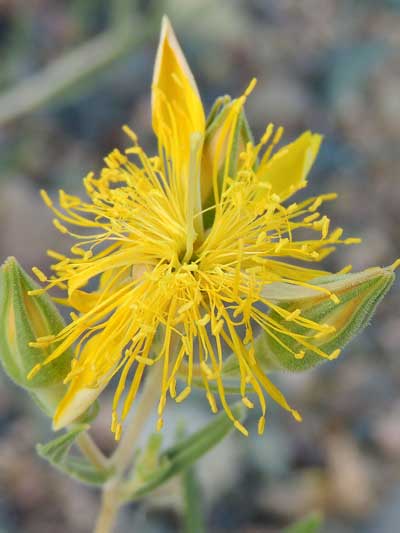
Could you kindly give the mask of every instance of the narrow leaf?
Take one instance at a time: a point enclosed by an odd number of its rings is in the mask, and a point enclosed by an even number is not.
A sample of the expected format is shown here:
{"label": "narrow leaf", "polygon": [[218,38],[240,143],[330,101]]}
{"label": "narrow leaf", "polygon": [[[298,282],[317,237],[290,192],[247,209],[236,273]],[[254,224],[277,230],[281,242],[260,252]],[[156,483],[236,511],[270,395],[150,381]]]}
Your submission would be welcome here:
{"label": "narrow leaf", "polygon": [[181,477],[184,499],[184,529],[185,533],[204,533],[205,531],[204,523],[201,506],[202,501],[198,479],[196,473],[195,468],[193,465],[184,471]]}
{"label": "narrow leaf", "polygon": [[95,485],[101,485],[110,477],[111,470],[100,470],[95,467],[84,458],[79,456],[70,455],[71,448],[77,436],[88,428],[89,425],[81,424],[76,426],[61,436],[43,445],[39,443],[36,447],[38,455],[50,463],[53,467],[75,479],[83,483]]}
{"label": "narrow leaf", "polygon": [[[160,457],[160,466],[147,479],[147,481],[127,495],[126,500],[133,500],[138,498],[144,496],[166,482],[174,476],[184,471],[215,446],[234,428],[232,422],[225,413],[219,413],[214,420],[201,429],[179,443],[167,449]],[[236,404],[232,410],[235,417],[242,421],[245,416],[245,410],[242,404]]]}

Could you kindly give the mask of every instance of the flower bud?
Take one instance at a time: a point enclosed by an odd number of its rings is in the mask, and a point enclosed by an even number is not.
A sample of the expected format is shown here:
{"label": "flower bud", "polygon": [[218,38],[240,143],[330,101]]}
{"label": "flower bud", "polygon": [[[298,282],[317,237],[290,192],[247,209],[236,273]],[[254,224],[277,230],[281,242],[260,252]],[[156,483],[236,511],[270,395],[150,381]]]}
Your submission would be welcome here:
{"label": "flower bud", "polygon": [[[244,98],[232,100],[229,96],[223,96],[216,100],[207,119],[206,132],[203,147],[201,166],[201,191],[203,207],[208,207],[213,204],[213,180],[216,179],[220,188],[225,170],[231,176],[235,176],[238,166],[240,153],[245,149],[246,145],[253,137],[243,108]],[[205,226],[209,227],[211,223],[210,216],[206,211],[205,216]]]}
{"label": "flower bud", "polygon": [[[310,369],[326,359],[335,359],[346,344],[367,325],[377,306],[392,284],[394,279],[393,269],[376,267],[355,274],[338,274],[316,279],[307,287],[300,287],[283,283],[274,283],[265,287],[263,294],[275,307],[270,316],[277,326],[272,334],[262,333],[256,342],[256,350],[257,358],[266,369],[283,369],[296,372]],[[321,327],[320,331],[315,330],[317,325]],[[315,285],[316,289],[311,288]]]}
{"label": "flower bud", "polygon": [[30,346],[38,337],[50,339],[64,327],[64,322],[61,316],[46,293],[29,295],[30,291],[40,289],[21,267],[15,258],[11,257],[7,259],[0,269],[0,359],[5,371],[14,382],[28,391],[46,413],[52,416],[56,406],[66,391],[63,381],[69,370],[72,354],[68,351],[54,361],[46,366],[32,378],[28,380],[28,375],[34,366],[42,362],[49,354],[49,348],[45,346],[39,348]]}

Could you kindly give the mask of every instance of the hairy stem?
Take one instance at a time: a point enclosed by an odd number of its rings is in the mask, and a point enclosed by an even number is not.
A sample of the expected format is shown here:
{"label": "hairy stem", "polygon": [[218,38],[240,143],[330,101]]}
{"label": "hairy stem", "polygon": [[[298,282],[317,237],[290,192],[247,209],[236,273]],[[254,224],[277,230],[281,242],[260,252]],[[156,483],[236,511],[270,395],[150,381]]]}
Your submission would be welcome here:
{"label": "hairy stem", "polygon": [[85,432],[78,435],[75,442],[84,456],[97,468],[100,470],[106,469],[109,465],[108,459],[106,458],[94,442],[88,433]]}
{"label": "hairy stem", "polygon": [[109,533],[112,531],[115,524],[120,504],[118,496],[118,481],[115,479],[103,488],[102,499],[101,506],[94,532],[95,533]]}
{"label": "hairy stem", "polygon": [[162,364],[156,364],[149,372],[143,388],[141,396],[137,404],[137,407],[129,424],[123,434],[120,442],[111,459],[111,464],[115,466],[116,472],[120,474],[128,467],[132,460],[134,450],[141,432],[155,404],[157,398],[160,392],[160,385],[162,369]]}
{"label": "hairy stem", "polygon": [[147,378],[145,382],[141,396],[138,400],[136,410],[129,424],[125,430],[119,444],[114,453],[109,460],[109,464],[115,468],[115,477],[108,482],[103,488],[102,501],[99,515],[95,530],[95,533],[110,533],[114,526],[119,508],[124,502],[121,491],[121,485],[125,471],[129,468],[133,459],[133,454],[140,434],[154,406],[159,395],[162,370],[162,365],[158,364],[153,368],[149,370]]}

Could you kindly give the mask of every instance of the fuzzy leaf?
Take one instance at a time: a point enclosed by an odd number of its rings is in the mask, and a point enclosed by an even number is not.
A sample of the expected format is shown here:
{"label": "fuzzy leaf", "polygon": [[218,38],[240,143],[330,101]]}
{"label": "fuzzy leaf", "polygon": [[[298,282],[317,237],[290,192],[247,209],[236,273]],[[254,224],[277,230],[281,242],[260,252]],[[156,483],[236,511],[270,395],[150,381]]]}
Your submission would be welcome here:
{"label": "fuzzy leaf", "polygon": [[[135,489],[126,495],[126,501],[133,500],[144,496],[163,484],[176,475],[184,471],[215,446],[234,428],[232,422],[224,412],[216,416],[214,420],[201,429],[177,444],[167,449],[160,455],[158,468],[153,471],[142,484],[138,485],[134,483]],[[236,404],[232,409],[234,416],[239,420],[243,420],[245,416],[245,410],[242,404]]]}
{"label": "fuzzy leaf", "polygon": [[88,425],[83,424],[79,424],[61,436],[52,440],[46,444],[38,444],[36,448],[38,455],[50,463],[52,466],[71,477],[85,484],[98,485],[102,485],[111,475],[111,470],[100,470],[96,468],[83,457],[71,455],[70,452],[71,448],[79,434],[88,429]]}

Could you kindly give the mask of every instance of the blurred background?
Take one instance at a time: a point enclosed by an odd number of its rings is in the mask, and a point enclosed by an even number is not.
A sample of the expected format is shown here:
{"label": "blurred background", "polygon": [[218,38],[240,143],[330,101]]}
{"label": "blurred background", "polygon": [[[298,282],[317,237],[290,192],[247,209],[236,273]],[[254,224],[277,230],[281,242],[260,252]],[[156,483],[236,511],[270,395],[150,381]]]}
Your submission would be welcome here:
{"label": "blurred background", "polygon": [[[40,200],[38,189],[45,187],[50,193],[61,187],[72,193],[81,194],[81,178],[90,170],[98,171],[108,150],[128,145],[120,129],[125,122],[138,132],[143,145],[150,151],[155,147],[150,125],[150,84],[162,12],[169,14],[198,82],[207,111],[217,96],[228,93],[238,97],[254,75],[259,83],[248,101],[247,115],[257,135],[270,120],[285,127],[286,142],[307,128],[325,134],[325,140],[310,180],[312,194],[337,191],[340,199],[327,207],[334,223],[363,238],[363,245],[340,249],[324,266],[334,270],[352,262],[355,270],[392,263],[400,254],[400,180],[400,0],[239,0],[214,2],[210,0],[0,0],[0,259],[14,254],[28,271],[34,265],[47,269],[46,248],[66,249],[71,244],[53,229],[51,216]],[[278,375],[275,380],[305,417],[300,425],[280,409],[272,408],[264,437],[233,435],[200,462],[199,471],[209,532],[274,533],[311,510],[321,510],[326,518],[324,533],[397,533],[400,521],[400,304],[398,283],[380,306],[371,326],[347,348],[339,360],[302,375]],[[0,375],[0,533],[83,533],[90,532],[98,506],[98,492],[63,478],[35,455],[34,444],[50,439],[49,422],[35,409],[28,397]],[[118,532],[167,533],[180,529],[180,494],[174,484],[166,493],[141,505],[130,505],[121,516]],[[191,430],[210,418],[206,401],[195,397],[167,416],[166,440],[173,438],[176,420],[184,415]],[[105,451],[113,449],[113,439],[109,429],[109,407],[106,401],[93,433]]]}

